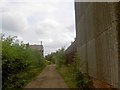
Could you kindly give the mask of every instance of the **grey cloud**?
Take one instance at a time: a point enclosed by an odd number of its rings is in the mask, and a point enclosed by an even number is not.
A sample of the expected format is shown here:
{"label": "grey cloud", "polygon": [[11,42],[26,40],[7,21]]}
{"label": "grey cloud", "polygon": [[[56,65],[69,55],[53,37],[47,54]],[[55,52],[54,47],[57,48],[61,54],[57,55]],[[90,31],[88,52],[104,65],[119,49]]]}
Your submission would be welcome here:
{"label": "grey cloud", "polygon": [[68,26],[67,29],[72,32],[75,30],[75,27],[73,23],[72,25]]}
{"label": "grey cloud", "polygon": [[24,17],[23,19],[20,15],[19,17],[19,13],[18,15],[10,14],[5,13],[4,15],[3,13],[2,20],[2,29],[5,30],[16,32],[16,31],[19,32],[17,31],[22,31],[26,29],[27,26],[27,22]]}

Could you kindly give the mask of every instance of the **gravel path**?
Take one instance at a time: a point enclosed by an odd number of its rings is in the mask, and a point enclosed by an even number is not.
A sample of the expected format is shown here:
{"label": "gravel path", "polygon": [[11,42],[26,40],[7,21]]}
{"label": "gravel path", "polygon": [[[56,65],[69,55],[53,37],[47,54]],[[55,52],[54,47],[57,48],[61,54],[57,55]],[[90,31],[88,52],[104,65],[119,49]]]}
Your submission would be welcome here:
{"label": "gravel path", "polygon": [[55,65],[48,65],[42,72],[42,74],[41,72],[39,76],[38,76],[26,86],[24,87],[27,88],[68,88],[64,81],[60,75],[56,70]]}

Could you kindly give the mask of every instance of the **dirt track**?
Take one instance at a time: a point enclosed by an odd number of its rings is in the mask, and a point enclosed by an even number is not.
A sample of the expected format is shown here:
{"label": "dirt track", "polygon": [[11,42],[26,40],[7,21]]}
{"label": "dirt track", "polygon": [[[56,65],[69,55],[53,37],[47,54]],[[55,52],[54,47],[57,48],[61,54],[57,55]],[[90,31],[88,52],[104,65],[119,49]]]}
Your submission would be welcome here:
{"label": "dirt track", "polygon": [[56,72],[55,65],[48,65],[42,72],[39,76],[38,76],[25,87],[26,88],[68,88],[64,81],[57,71]]}

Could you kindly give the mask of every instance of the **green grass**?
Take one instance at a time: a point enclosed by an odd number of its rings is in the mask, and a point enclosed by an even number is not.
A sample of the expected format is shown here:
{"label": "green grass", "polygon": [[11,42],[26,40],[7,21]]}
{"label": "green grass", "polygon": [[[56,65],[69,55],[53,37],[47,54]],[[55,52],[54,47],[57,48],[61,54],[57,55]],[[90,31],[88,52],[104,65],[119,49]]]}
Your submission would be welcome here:
{"label": "green grass", "polygon": [[76,88],[77,86],[75,79],[75,74],[73,72],[73,68],[72,67],[63,65],[64,66],[62,66],[59,68],[57,68],[58,71],[68,86],[70,88]]}
{"label": "green grass", "polygon": [[74,67],[72,66],[74,65],[62,65],[61,67],[57,67],[57,69],[60,74],[61,75],[68,86],[70,88],[87,88],[91,87],[92,83],[92,82],[88,74],[84,73],[81,72]]}
{"label": "green grass", "polygon": [[21,78],[24,80],[25,80],[25,82],[23,86],[24,87],[30,82],[37,76],[39,75],[46,66],[41,67],[43,68],[38,68],[30,69],[29,71],[20,73],[19,76]]}

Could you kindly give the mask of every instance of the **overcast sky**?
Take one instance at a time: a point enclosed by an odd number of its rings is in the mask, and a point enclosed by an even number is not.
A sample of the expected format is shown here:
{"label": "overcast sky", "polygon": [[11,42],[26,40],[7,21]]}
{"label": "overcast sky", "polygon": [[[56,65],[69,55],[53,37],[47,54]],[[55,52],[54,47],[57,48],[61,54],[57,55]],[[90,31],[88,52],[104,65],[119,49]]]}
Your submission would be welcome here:
{"label": "overcast sky", "polygon": [[24,41],[25,43],[29,42],[31,44],[40,44],[40,41],[44,41],[43,42],[45,53],[44,51],[45,55],[55,51],[56,50],[62,47],[68,47],[71,43],[71,41],[74,41],[75,35],[75,25],[74,4],[73,0],[65,0],[67,1],[61,0],[0,0],[0,28],[5,35],[13,35],[18,36],[19,40]]}

